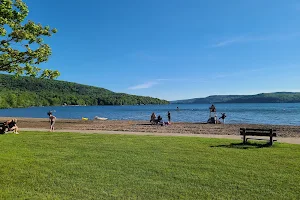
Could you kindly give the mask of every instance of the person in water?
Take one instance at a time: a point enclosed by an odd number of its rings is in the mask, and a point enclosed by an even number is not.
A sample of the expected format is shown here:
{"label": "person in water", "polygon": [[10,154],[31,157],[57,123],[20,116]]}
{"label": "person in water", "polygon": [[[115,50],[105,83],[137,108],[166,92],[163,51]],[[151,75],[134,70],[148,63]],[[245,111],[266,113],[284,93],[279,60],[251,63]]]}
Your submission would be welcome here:
{"label": "person in water", "polygon": [[167,113],[168,119],[169,124],[171,121],[171,115],[169,111],[168,110],[168,115]]}
{"label": "person in water", "polygon": [[48,112],[50,125],[50,132],[53,132],[54,131],[54,127],[56,119],[56,117],[51,113],[53,112]]}

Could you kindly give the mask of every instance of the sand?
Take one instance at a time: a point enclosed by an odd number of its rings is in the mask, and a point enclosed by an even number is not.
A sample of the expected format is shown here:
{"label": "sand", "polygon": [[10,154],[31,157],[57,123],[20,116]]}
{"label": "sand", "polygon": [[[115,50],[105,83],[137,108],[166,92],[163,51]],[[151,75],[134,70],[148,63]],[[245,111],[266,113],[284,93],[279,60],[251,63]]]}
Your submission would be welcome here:
{"label": "sand", "polygon": [[[173,123],[167,126],[153,125],[145,121],[121,121],[117,120],[97,121],[93,120],[89,121],[66,119],[57,119],[55,126],[56,132],[68,132],[92,134],[92,133],[103,134],[116,134],[145,135],[168,136],[185,136],[194,137],[217,138],[237,139],[242,140],[239,131],[240,128],[269,128],[276,129],[277,134],[276,138],[277,142],[295,144],[300,144],[300,126],[280,125],[268,125],[246,124],[214,124],[192,123]],[[18,122],[17,124],[20,129],[20,134],[23,131],[49,131],[49,122],[47,118],[17,118]],[[0,117],[0,121],[5,121],[8,119],[12,119],[12,117]]]}
{"label": "sand", "polygon": [[[86,121],[79,120],[61,119],[57,119],[55,126],[56,131],[65,130],[91,131],[114,131],[148,133],[155,133],[176,134],[193,135],[197,134],[204,135],[240,135],[239,128],[269,128],[276,129],[278,137],[300,138],[300,126],[278,125],[268,125],[246,124],[212,124],[190,123],[173,123],[170,125],[164,126],[156,125],[152,125],[148,122],[144,121],[122,121],[116,120],[98,121],[94,120]],[[40,118],[17,118],[20,129],[32,129],[36,130],[41,129],[48,129],[49,123],[47,118],[42,119]],[[4,121],[12,117],[1,117],[0,121]]]}

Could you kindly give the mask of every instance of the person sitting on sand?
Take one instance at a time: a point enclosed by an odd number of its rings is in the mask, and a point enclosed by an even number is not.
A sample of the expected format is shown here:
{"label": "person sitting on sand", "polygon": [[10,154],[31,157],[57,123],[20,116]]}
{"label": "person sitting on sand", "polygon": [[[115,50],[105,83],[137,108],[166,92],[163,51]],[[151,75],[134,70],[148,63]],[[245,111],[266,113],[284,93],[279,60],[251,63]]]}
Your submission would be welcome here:
{"label": "person sitting on sand", "polygon": [[157,120],[157,124],[158,123],[162,121],[162,117],[159,115],[157,118],[156,122]]}
{"label": "person sitting on sand", "polygon": [[7,127],[8,131],[12,131],[16,134],[20,134],[18,132],[17,119],[12,119],[10,120],[9,120],[5,122],[4,123],[2,128],[4,131],[4,133]]}
{"label": "person sitting on sand", "polygon": [[56,118],[51,112],[48,113],[49,117],[50,127],[50,132],[53,132],[54,130],[54,126]]}
{"label": "person sitting on sand", "polygon": [[153,112],[151,116],[150,121],[152,123],[154,123],[156,119],[156,116],[154,112]]}

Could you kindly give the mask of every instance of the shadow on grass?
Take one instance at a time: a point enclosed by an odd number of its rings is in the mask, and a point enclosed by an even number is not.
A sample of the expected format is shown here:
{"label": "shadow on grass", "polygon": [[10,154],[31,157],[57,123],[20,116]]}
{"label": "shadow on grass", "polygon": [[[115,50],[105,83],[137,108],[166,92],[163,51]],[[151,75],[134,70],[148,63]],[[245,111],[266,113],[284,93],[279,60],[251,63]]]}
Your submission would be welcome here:
{"label": "shadow on grass", "polygon": [[243,149],[260,148],[264,148],[271,147],[273,146],[269,143],[245,143],[247,144],[239,143],[233,143],[226,145],[221,145],[211,146],[209,147],[213,147],[230,148]]}

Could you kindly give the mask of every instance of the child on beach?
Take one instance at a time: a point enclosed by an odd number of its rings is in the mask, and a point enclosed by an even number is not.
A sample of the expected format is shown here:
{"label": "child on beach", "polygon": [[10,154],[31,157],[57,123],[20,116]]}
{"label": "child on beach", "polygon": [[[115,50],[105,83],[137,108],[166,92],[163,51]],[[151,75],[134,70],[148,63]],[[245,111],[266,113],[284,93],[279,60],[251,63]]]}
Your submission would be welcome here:
{"label": "child on beach", "polygon": [[56,118],[52,113],[53,112],[48,112],[50,125],[50,132],[53,132],[54,130],[54,126]]}

